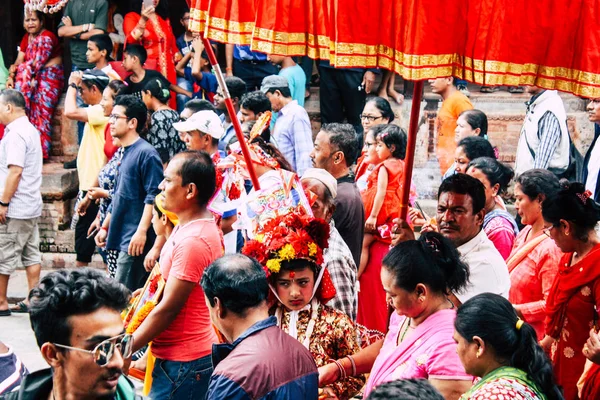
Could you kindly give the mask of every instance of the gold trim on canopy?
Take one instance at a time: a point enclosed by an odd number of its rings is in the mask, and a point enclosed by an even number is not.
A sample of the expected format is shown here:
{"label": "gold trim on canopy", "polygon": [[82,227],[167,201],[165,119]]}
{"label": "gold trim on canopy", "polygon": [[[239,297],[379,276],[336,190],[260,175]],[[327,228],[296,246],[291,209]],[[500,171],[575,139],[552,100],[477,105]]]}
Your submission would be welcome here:
{"label": "gold trim on canopy", "polygon": [[329,60],[331,65],[341,68],[373,68],[378,67],[394,71],[405,79],[412,80],[422,80],[451,75],[461,77],[475,83],[493,86],[500,85],[534,85],[548,89],[556,89],[588,98],[600,98],[600,74],[573,69],[532,64],[522,64],[499,61],[474,59],[456,54],[425,54],[421,55],[406,54],[384,45],[371,45],[359,43],[332,42],[327,36],[302,33],[279,32],[255,26],[253,22],[242,23],[208,16],[205,11],[192,8],[191,15],[190,30],[197,32],[204,32],[207,38],[218,42],[251,45],[253,50],[271,54],[294,56],[307,55],[312,58]]}

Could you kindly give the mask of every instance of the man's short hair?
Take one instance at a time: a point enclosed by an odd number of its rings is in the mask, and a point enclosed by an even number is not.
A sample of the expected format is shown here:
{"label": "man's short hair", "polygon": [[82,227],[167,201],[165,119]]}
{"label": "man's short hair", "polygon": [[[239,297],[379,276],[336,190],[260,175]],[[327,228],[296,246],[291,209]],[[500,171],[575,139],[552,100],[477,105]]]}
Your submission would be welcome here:
{"label": "man's short hair", "polygon": [[68,320],[70,316],[90,314],[101,308],[108,308],[119,313],[126,307],[129,301],[130,293],[128,289],[117,281],[108,277],[102,272],[89,268],[79,268],[74,270],[62,270],[54,271],[43,277],[38,284],[29,294],[29,314],[32,327],[39,347],[48,342],[69,345],[71,334],[71,327]]}
{"label": "man's short hair", "polygon": [[194,113],[201,111],[211,111],[216,113],[216,109],[212,103],[207,100],[203,99],[192,99],[187,102],[184,107],[190,110]]}
{"label": "man's short hair", "polygon": [[283,97],[287,98],[291,98],[291,91],[289,87],[271,87],[265,92],[273,94],[277,91],[279,91]]}
{"label": "man's short hair", "polygon": [[177,154],[175,157],[179,157],[184,158],[180,168],[179,173],[182,179],[182,186],[194,183],[197,188],[198,195],[197,200],[200,206],[206,206],[215,193],[216,187],[216,173],[214,164],[209,154],[203,151],[198,151],[188,150]]}
{"label": "man's short hair", "polygon": [[135,118],[137,120],[137,124],[136,131],[140,134],[144,130],[147,118],[148,111],[146,106],[139,98],[134,95],[122,95],[115,98],[114,106],[122,106],[125,110],[125,116],[130,120]]}
{"label": "man's short hair", "polygon": [[425,379],[402,379],[385,383],[384,383],[376,387],[369,395],[367,400],[399,399],[406,400],[442,400],[445,398]]}
{"label": "man's short hair", "polygon": [[139,60],[142,67],[145,63],[147,59],[147,52],[145,48],[141,45],[137,44],[127,44],[126,48],[124,49],[124,53],[128,54],[128,55],[137,57]]}
{"label": "man's short hair", "polygon": [[271,104],[269,100],[263,92],[258,90],[243,95],[240,102],[240,107],[251,111],[255,114],[264,113],[262,112],[271,111]]}
{"label": "man's short hair", "polygon": [[241,78],[233,76],[234,77],[229,77],[225,78],[225,83],[228,91],[232,100],[236,99],[241,100],[242,96],[246,93],[246,84]]}
{"label": "man's short hair", "polygon": [[330,124],[325,124],[321,127],[321,131],[327,133],[331,145],[335,151],[340,151],[344,154],[345,162],[348,167],[353,164],[357,155],[358,145],[356,130],[354,128],[351,124],[343,123],[328,123]]}
{"label": "man's short hair", "polygon": [[201,279],[201,286],[211,306],[215,307],[215,298],[218,298],[225,309],[243,317],[249,309],[256,307],[265,302],[268,296],[269,288],[265,272],[259,263],[254,259],[241,254],[234,254],[221,257],[206,268]]}
{"label": "man's short hair", "polygon": [[107,34],[97,34],[92,36],[87,40],[93,42],[94,42],[100,51],[106,50],[106,57],[109,58],[111,53],[113,49],[113,43],[109,35]]}
{"label": "man's short hair", "polygon": [[22,109],[26,109],[26,102],[24,97],[22,93],[14,89],[5,89],[0,92],[0,96],[3,102],[11,105],[16,108]]}
{"label": "man's short hair", "polygon": [[451,176],[445,179],[440,186],[438,192],[438,200],[442,193],[446,193],[448,192],[471,196],[473,208],[472,213],[475,214],[485,208],[485,189],[483,184],[477,179],[469,175],[460,173]]}

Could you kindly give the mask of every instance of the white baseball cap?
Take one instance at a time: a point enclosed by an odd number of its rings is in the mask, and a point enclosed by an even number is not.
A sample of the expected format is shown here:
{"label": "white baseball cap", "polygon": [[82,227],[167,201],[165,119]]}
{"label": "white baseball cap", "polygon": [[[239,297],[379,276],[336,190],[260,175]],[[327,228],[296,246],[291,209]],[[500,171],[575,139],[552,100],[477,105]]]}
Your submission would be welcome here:
{"label": "white baseball cap", "polygon": [[184,132],[199,131],[205,134],[207,134],[216,139],[220,139],[224,134],[224,129],[221,121],[219,117],[215,112],[208,110],[203,110],[195,113],[185,121],[174,123],[173,126],[177,131]]}

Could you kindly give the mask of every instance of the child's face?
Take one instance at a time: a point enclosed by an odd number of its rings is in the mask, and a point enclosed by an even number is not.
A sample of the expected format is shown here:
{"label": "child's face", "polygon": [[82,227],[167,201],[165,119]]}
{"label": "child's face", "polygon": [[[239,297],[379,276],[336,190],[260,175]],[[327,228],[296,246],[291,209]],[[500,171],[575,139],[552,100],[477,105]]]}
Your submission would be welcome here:
{"label": "child's face", "polygon": [[153,228],[157,236],[159,236],[164,235],[165,231],[165,226],[163,220],[164,216],[160,218],[157,212],[153,207],[152,212],[152,222]]}
{"label": "child's face", "polygon": [[381,140],[377,138],[376,143],[376,152],[378,157],[381,161],[386,160],[392,156],[392,151],[393,149],[388,148],[386,144]]}
{"label": "child's face", "polygon": [[129,72],[132,71],[136,58],[126,53],[124,56],[123,60],[122,65],[125,70]]}
{"label": "child's face", "polygon": [[376,146],[377,144],[372,131],[368,131],[366,137],[365,136],[364,148],[366,156],[365,161],[371,164],[377,164],[380,162],[379,157],[376,150]]}

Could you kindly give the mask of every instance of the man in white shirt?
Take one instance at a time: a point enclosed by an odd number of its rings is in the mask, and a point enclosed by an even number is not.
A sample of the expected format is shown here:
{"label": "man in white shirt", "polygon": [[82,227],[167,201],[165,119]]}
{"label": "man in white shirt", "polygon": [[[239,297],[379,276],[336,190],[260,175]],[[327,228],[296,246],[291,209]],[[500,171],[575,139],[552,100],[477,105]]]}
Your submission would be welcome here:
{"label": "man in white shirt", "polygon": [[[0,142],[0,316],[8,316],[12,313],[8,306],[7,293],[9,278],[21,261],[26,270],[30,290],[38,284],[41,266],[41,254],[39,250],[39,235],[38,222],[42,209],[41,185],[42,181],[42,152],[39,132],[29,121],[25,112],[25,100],[22,94],[15,90],[8,89],[0,92],[0,123],[6,126],[4,137]],[[27,312],[27,302],[20,302],[12,311]]]}
{"label": "man in white shirt", "polygon": [[592,193],[592,197],[596,202],[600,201],[600,181],[599,177],[600,169],[600,141],[598,141],[600,134],[600,98],[590,100],[590,101],[587,107],[589,120],[594,123],[595,133],[592,143],[585,156],[582,181],[585,185],[586,189]]}
{"label": "man in white shirt", "polygon": [[[510,286],[510,280],[506,263],[498,251],[482,229],[485,213],[485,190],[483,184],[478,180],[465,174],[456,174],[449,177],[442,182],[438,192],[437,227],[427,226],[423,229],[437,229],[443,235],[452,241],[461,255],[461,259],[469,266],[470,275],[468,287],[461,292],[451,294],[451,298],[458,306],[480,293],[489,292],[508,298]],[[393,229],[392,245],[415,237],[405,221],[399,221]]]}

